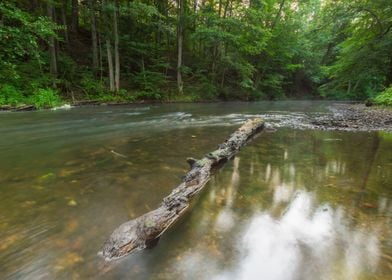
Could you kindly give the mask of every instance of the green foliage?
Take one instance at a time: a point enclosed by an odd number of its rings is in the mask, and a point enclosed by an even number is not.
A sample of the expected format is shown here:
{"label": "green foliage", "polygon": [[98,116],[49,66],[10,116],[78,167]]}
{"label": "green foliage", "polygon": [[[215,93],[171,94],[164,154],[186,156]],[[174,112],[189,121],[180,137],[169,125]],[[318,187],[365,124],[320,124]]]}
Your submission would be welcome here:
{"label": "green foliage", "polygon": [[25,98],[21,92],[13,86],[8,84],[6,84],[0,87],[0,105],[13,105],[13,106],[24,103],[25,102]]}
{"label": "green foliage", "polygon": [[[218,89],[215,83],[212,82],[208,77],[209,76],[204,75],[203,72],[199,72],[195,74],[194,78],[198,81],[196,85],[191,85],[193,86],[188,87],[188,91],[189,91],[191,95],[191,99],[196,100],[213,100],[217,98],[218,93]],[[221,96],[224,97],[225,99],[225,96]]]}
{"label": "green foliage", "polygon": [[[1,90],[0,104],[12,103],[35,102],[42,108],[56,102],[56,96],[61,96],[65,99],[95,99],[105,102],[143,99],[170,100],[201,100],[232,99],[251,100],[288,98],[314,95],[321,97],[337,99],[365,99],[373,97],[392,82],[392,8],[388,1],[378,0],[312,0],[308,1],[282,0],[197,1],[197,8],[194,1],[185,1],[184,15],[180,17],[176,1],[155,1],[145,0],[123,1],[92,1],[94,10],[88,1],[77,1],[79,8],[79,27],[77,32],[71,30],[71,1],[46,1],[40,2],[5,0],[0,3],[0,84],[4,85]],[[109,91],[108,51],[105,46],[110,46],[114,62],[114,14],[118,22],[121,88],[118,92]],[[93,18],[96,22],[99,64],[92,66],[92,26]],[[177,70],[177,37],[180,25],[183,30],[183,65]],[[184,96],[175,95],[177,71],[181,72],[184,85]],[[48,16],[48,5],[54,7],[56,23]],[[50,72],[52,57],[57,59],[57,73]],[[63,18],[59,11],[64,11],[68,26],[62,26],[57,23]],[[56,55],[50,45],[54,39]]]}
{"label": "green foliage", "polygon": [[103,96],[103,95],[107,94],[107,89],[105,85],[102,81],[98,80],[90,73],[83,73],[80,82],[80,84],[83,89],[86,93],[88,97],[92,97],[90,98],[94,99],[99,96]]}
{"label": "green foliage", "polygon": [[57,92],[55,90],[48,88],[45,89],[39,88],[33,94],[30,99],[32,104],[34,104],[35,107],[39,109],[53,107],[61,104],[61,99]]}
{"label": "green foliage", "polygon": [[153,71],[145,70],[140,72],[133,75],[133,80],[134,84],[138,89],[142,90],[145,94],[151,96],[149,97],[154,97],[153,99],[161,99],[162,89],[164,87],[166,82],[166,78],[163,73],[155,71]]}
{"label": "green foliage", "polygon": [[382,92],[377,96],[374,99],[375,103],[381,105],[383,105],[392,106],[392,86],[386,89],[386,90]]}
{"label": "green foliage", "polygon": [[375,92],[379,92],[383,87],[387,81],[391,71],[390,66],[392,59],[392,38],[391,34],[392,20],[391,14],[392,8],[386,1],[376,1],[358,0],[351,4],[346,1],[339,0],[332,4],[335,6],[328,8],[342,15],[335,24],[341,24],[340,33],[340,41],[336,43],[337,57],[331,64],[326,67],[326,72],[330,80],[324,86],[325,90],[340,91],[342,95],[352,99],[365,99],[373,96]]}
{"label": "green foliage", "polygon": [[0,82],[8,80],[10,78],[14,79],[19,77],[15,69],[19,60],[24,60],[35,59],[40,61],[40,39],[45,41],[51,36],[56,36],[55,30],[59,28],[59,26],[43,16],[34,17],[30,14],[20,9],[11,2],[7,1],[0,3],[0,12],[1,16],[0,29],[0,70]]}

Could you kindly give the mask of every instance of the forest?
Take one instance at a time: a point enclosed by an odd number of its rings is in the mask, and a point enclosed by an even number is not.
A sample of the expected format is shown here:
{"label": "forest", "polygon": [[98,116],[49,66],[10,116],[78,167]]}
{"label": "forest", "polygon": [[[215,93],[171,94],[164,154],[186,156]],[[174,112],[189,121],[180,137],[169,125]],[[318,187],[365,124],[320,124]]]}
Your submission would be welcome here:
{"label": "forest", "polygon": [[3,0],[0,4],[0,105],[34,104],[38,108],[49,107],[66,102],[74,102],[82,100],[94,100],[102,102],[169,101],[253,100],[302,99],[365,100],[392,106],[392,6],[390,1],[380,0],[177,0]]}

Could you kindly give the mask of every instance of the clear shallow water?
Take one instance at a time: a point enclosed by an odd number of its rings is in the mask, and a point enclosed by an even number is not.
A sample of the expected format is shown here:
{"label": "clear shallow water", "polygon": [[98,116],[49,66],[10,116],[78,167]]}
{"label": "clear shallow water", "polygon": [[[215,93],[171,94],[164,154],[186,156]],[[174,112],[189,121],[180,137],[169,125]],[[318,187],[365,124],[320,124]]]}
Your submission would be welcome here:
{"label": "clear shallow water", "polygon": [[[309,116],[328,114],[327,102],[262,102],[261,103],[183,104],[116,107],[77,108],[70,111],[11,113],[0,113],[0,278],[5,279],[234,279],[389,279],[392,272],[392,135],[385,133],[315,131],[306,129]],[[105,240],[119,224],[155,208],[166,194],[181,181],[181,176],[187,171],[186,156],[198,157],[214,149],[245,119],[255,115],[262,116],[279,129],[274,133],[264,133],[239,153],[238,157],[215,176],[181,222],[168,231],[155,249],[136,253],[111,266],[103,266],[96,254]]]}

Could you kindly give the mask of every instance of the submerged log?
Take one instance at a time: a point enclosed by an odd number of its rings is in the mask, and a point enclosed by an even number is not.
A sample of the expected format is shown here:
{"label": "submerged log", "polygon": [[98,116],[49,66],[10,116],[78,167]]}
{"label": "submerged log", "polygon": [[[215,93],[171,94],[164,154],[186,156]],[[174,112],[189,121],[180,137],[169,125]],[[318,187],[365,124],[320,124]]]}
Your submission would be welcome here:
{"label": "submerged log", "polygon": [[208,154],[199,160],[188,158],[187,161],[191,166],[191,170],[186,174],[181,184],[176,187],[168,196],[164,198],[159,208],[145,214],[137,218],[120,225],[110,236],[99,253],[102,256],[108,261],[123,257],[137,250],[141,250],[155,245],[158,241],[160,237],[181,215],[189,206],[189,200],[204,187],[209,180],[212,174],[237,153],[241,148],[264,128],[264,120],[257,118],[248,121],[230,136],[224,143],[219,145],[218,149]]}

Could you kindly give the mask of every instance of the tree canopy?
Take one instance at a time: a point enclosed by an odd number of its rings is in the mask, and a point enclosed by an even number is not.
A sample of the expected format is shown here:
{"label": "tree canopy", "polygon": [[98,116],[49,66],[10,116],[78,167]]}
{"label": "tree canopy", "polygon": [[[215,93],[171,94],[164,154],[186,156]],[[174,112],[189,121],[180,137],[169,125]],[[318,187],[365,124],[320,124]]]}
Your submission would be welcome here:
{"label": "tree canopy", "polygon": [[392,80],[392,6],[389,1],[381,0],[178,0],[58,0],[27,1],[5,0],[0,3],[0,104],[34,103],[39,106],[50,106],[61,99],[70,100],[96,99],[106,101],[116,100],[133,101],[138,99],[151,100],[251,100],[288,98],[383,99],[376,96],[384,90],[384,96],[390,96]]}

